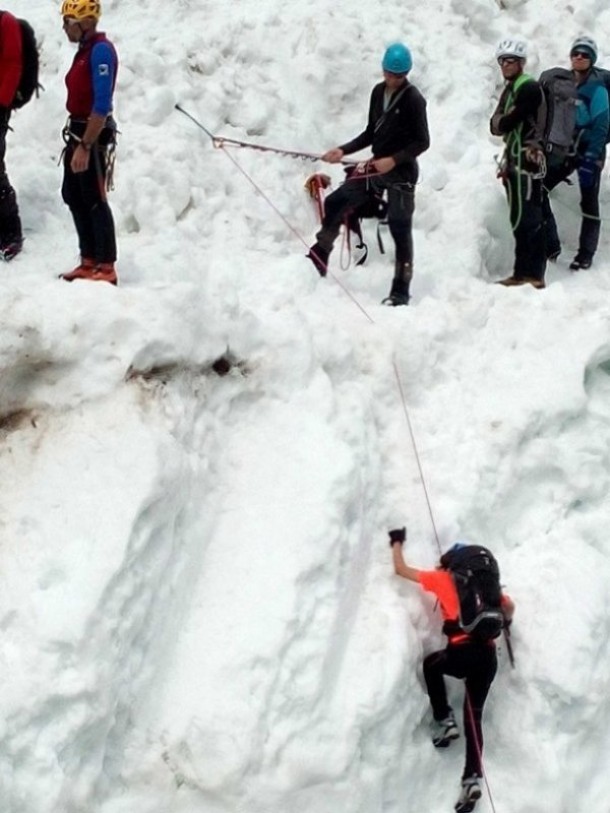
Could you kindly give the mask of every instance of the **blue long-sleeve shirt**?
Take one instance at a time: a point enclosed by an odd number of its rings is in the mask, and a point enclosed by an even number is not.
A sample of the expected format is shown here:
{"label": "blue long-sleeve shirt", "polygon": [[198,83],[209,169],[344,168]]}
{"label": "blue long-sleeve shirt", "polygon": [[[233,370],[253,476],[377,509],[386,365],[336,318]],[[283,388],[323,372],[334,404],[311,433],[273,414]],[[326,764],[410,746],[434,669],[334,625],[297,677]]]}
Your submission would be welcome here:
{"label": "blue long-sleeve shirt", "polygon": [[116,70],[116,53],[107,41],[98,41],[93,47],[91,54],[91,70],[93,86],[93,102],[92,113],[107,116],[112,110],[112,101]]}
{"label": "blue long-sleeve shirt", "polygon": [[578,100],[576,108],[576,122],[578,153],[592,160],[599,160],[603,159],[610,123],[610,107],[608,93],[604,84],[592,74],[583,83],[578,86]]}

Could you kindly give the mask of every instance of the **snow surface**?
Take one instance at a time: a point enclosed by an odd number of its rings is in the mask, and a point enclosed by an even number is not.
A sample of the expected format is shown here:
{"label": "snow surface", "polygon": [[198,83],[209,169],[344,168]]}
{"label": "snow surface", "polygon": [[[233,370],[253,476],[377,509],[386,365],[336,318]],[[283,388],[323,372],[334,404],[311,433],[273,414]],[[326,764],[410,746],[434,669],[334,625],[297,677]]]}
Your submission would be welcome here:
{"label": "snow surface", "polygon": [[[3,813],[435,813],[453,810],[463,758],[463,740],[445,754],[431,748],[421,657],[442,642],[433,602],[393,574],[386,530],[407,522],[407,559],[426,568],[457,535],[489,544],[500,558],[505,584],[519,606],[513,634],[518,668],[511,670],[504,651],[485,715],[487,790],[477,810],[519,813],[608,813],[610,546],[610,268],[607,228],[592,272],[569,275],[579,222],[576,190],[563,185],[554,196],[565,249],[543,292],[490,285],[511,271],[512,245],[502,188],[493,176],[501,142],[488,136],[488,120],[502,85],[492,54],[499,38],[519,32],[531,42],[530,71],[566,63],[570,40],[585,31],[600,41],[600,63],[610,66],[610,9],[601,1],[454,0],[357,2],[246,0],[228,5],[204,0],[105,1],[103,22],[121,57],[116,113],[122,132],[112,204],[118,228],[121,286],[56,280],[77,258],[74,229],[59,194],[65,74],[74,52],[62,33],[57,3],[14,0],[10,9],[33,22],[42,44],[42,96],[14,117],[7,158],[28,236],[24,251],[0,276],[1,647],[0,808]],[[433,146],[423,159],[415,220],[416,271],[410,308],[382,308],[391,279],[391,241],[382,257],[367,223],[371,254],[366,267],[342,271],[335,251],[330,278],[321,281],[303,256],[315,230],[315,213],[302,188],[308,173],[329,167],[251,151],[223,152],[173,106],[178,101],[217,134],[318,153],[360,132],[383,51],[396,38],[407,41],[414,53],[413,81],[427,97]],[[271,199],[303,241],[278,217],[240,169]],[[224,355],[232,367],[225,376],[213,365]]]}

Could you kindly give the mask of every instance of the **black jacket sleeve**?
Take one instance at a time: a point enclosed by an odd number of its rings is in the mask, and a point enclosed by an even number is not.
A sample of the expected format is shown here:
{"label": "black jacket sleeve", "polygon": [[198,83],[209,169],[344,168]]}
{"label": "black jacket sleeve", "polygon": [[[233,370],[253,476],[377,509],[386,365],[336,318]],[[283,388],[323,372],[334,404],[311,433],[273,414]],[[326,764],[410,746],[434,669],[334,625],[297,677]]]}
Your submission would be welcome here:
{"label": "black jacket sleeve", "polygon": [[490,121],[490,130],[493,135],[506,135],[522,124],[537,118],[540,105],[543,100],[542,91],[538,82],[528,81],[519,88],[513,105],[506,113],[502,113],[506,97],[511,88],[506,88],[501,97],[497,108]]}

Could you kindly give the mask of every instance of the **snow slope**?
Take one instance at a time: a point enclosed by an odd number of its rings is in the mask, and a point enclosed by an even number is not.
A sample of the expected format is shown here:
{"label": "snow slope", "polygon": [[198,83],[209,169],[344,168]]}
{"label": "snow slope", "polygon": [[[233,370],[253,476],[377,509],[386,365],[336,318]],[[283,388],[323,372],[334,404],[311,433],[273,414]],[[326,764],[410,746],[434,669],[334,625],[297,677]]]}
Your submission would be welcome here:
{"label": "snow slope", "polygon": [[[565,252],[547,274],[547,290],[502,289],[489,283],[510,272],[512,249],[505,203],[493,166],[501,144],[488,135],[488,119],[502,85],[492,50],[500,37],[518,32],[531,42],[530,71],[565,63],[571,38],[588,31],[600,42],[600,63],[610,65],[610,13],[599,0],[581,0],[577,7],[548,0],[400,2],[289,5],[269,0],[224,6],[201,0],[106,1],[102,26],[116,43],[121,60],[116,112],[122,132],[113,204],[120,245],[120,287],[56,280],[77,259],[74,229],[59,196],[65,73],[72,57],[55,4],[14,1],[10,9],[31,21],[41,39],[45,93],[13,118],[8,170],[18,191],[27,240],[23,254],[1,270],[0,393],[0,642],[0,793],[2,813],[439,813],[453,809],[462,764],[463,742],[444,754],[431,748],[420,658],[442,642],[433,602],[393,575],[385,531],[408,524],[407,558],[427,568],[458,535],[490,545],[500,559],[505,584],[519,606],[513,634],[518,667],[511,671],[504,650],[485,716],[487,790],[477,810],[519,813],[607,813],[609,696],[610,290],[609,234],[590,273],[568,274],[579,222],[576,191],[565,186],[554,195]],[[329,167],[251,151],[223,152],[173,106],[178,101],[216,134],[318,153],[360,132],[384,47],[396,38],[407,41],[414,53],[413,81],[427,97],[433,145],[423,159],[415,222],[416,264],[412,306],[390,310],[379,305],[391,282],[391,255],[379,256],[369,223],[370,262],[343,272],[336,250],[329,279],[320,280],[303,256],[316,228],[314,214],[302,188],[308,173]],[[260,192],[270,199],[302,239],[277,215]],[[461,686],[451,685],[453,703],[461,703]]]}

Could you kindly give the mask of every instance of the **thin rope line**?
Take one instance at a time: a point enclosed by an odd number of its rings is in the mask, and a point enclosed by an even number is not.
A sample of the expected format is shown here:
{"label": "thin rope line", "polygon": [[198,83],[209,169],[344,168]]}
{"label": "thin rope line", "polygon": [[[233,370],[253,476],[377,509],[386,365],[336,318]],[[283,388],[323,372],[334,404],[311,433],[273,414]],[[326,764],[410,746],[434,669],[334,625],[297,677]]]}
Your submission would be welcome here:
{"label": "thin rope line", "polygon": [[442,553],[438,534],[433,514],[432,507],[420,457],[411,422],[401,378],[394,355],[392,361],[394,371],[398,386],[407,425],[423,489],[434,534],[439,554]]}
{"label": "thin rope line", "polygon": [[474,717],[474,713],[467,687],[465,686],[465,702],[468,714],[468,718],[471,728],[471,730],[485,786],[493,813],[497,813],[490,784],[488,780],[486,771],[484,767],[481,743],[478,736]]}
{"label": "thin rope line", "polygon": [[[214,147],[221,148],[224,154],[228,157],[254,188],[276,213],[290,230],[305,247],[309,248],[307,243],[299,231],[293,227],[289,221],[264,192],[241,166],[237,160],[225,149],[223,144],[205,126],[178,104],[174,108],[176,108],[194,122],[210,139]],[[394,356],[393,357],[393,368],[402,403],[413,450],[415,455],[425,495],[429,513],[439,553],[441,552],[439,539],[421,463],[407,405],[404,391]],[[335,274],[329,272],[327,267],[327,272],[371,324],[376,325],[375,321],[346,286],[340,280]],[[358,176],[362,179],[366,179],[368,174]],[[342,160],[341,164],[347,164],[352,162]]]}
{"label": "thin rope line", "polygon": [[[431,503],[415,436],[407,404],[405,393],[396,362],[393,356],[392,364],[400,396],[410,438],[418,469],[439,554],[442,552]],[[301,233],[294,227],[253,179],[241,166],[234,156],[223,149],[224,154],[231,160],[236,167],[283,221],[289,229],[305,247],[309,247]],[[333,272],[327,272],[356,306],[370,323],[376,325],[375,321],[346,286],[341,281]]]}

